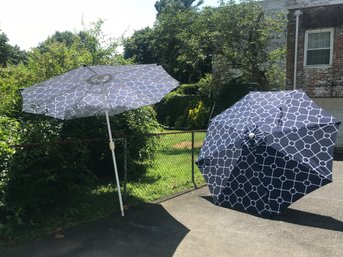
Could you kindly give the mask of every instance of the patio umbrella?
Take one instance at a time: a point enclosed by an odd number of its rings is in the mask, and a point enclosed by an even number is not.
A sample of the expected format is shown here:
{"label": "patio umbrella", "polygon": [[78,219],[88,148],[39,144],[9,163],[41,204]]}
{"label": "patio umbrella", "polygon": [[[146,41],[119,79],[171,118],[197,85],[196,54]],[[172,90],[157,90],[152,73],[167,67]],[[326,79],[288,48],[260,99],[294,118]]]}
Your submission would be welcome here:
{"label": "patio umbrella", "polygon": [[197,163],[206,181],[215,204],[267,216],[274,216],[279,214],[292,203],[309,193],[332,181],[332,171],[333,151],[339,123],[336,119],[317,105],[301,90],[265,92],[251,92],[231,107],[211,120],[203,146],[200,151]]}
{"label": "patio umbrella", "polygon": [[93,116],[105,115],[106,119],[109,138],[109,145],[112,155],[120,205],[122,216],[124,216],[119,180],[114,149],[114,144],[109,119],[109,115],[115,115],[131,109],[153,104],[159,101],[169,92],[173,89],[178,86],[178,82],[169,75],[162,67],[155,64],[149,64],[145,65],[103,66],[83,66],[43,82],[24,89],[21,93],[23,98],[23,111],[36,114],[41,114],[53,117],[59,119],[70,119]]}

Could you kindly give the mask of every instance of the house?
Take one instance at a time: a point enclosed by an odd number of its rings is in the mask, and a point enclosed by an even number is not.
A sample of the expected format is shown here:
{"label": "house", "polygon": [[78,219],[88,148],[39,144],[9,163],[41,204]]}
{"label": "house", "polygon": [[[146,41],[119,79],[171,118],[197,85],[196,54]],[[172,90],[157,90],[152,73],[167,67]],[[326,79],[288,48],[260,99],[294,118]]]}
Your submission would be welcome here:
{"label": "house", "polygon": [[[288,10],[287,38],[286,83],[287,89],[302,89],[318,104],[337,118],[338,120],[343,121],[343,0],[266,0],[261,3],[267,11],[280,10]],[[343,125],[341,125],[337,138],[336,143],[337,150],[343,151]]]}

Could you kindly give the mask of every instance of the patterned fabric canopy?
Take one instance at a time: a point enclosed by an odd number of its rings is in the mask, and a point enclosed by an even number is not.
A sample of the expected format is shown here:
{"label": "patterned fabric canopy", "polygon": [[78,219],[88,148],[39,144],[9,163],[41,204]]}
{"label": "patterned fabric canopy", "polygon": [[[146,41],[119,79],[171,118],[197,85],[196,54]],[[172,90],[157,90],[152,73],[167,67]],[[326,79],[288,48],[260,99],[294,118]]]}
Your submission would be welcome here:
{"label": "patterned fabric canopy", "polygon": [[278,215],[291,204],[303,196],[332,181],[332,171],[333,151],[338,130],[339,122],[313,102],[303,91],[295,90],[291,91],[265,92],[252,92],[228,109],[211,120],[204,143],[199,155],[197,163],[206,181],[212,195],[215,204],[268,216]]}
{"label": "patterned fabric canopy", "polygon": [[46,81],[24,89],[22,92],[23,100],[23,111],[31,113],[42,114],[61,119],[70,119],[80,117],[85,117],[99,115],[104,115],[107,110],[109,115],[118,114],[125,111],[143,106],[154,104],[159,101],[170,91],[178,86],[178,82],[174,79],[160,66],[153,64],[146,65],[103,66],[84,66],[71,71]]}

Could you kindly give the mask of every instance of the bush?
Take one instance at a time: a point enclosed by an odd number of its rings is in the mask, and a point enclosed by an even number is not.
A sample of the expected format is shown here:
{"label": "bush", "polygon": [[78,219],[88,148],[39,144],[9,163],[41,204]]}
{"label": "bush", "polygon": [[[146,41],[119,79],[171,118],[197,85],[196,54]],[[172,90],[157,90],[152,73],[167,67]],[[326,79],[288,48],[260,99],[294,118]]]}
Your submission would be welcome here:
{"label": "bush", "polygon": [[[144,176],[144,170],[140,169],[142,163],[152,159],[155,149],[153,139],[149,137],[149,133],[160,127],[156,120],[156,113],[152,107],[144,107],[139,109],[133,110],[117,115],[110,117],[111,128],[116,147],[115,151],[119,175],[121,179],[123,175],[124,152],[123,139],[127,137],[128,157],[128,168],[132,176]],[[85,142],[90,153],[90,155],[87,161],[87,166],[97,178],[106,182],[110,181],[113,182],[114,175],[113,170],[113,165],[111,153],[108,144],[108,131],[105,117],[102,116],[98,117],[93,117],[64,121],[61,136],[62,140],[84,141],[89,138],[94,139],[101,139],[96,142]],[[139,174],[132,175],[136,172]]]}
{"label": "bush", "polygon": [[[17,121],[4,116],[0,116],[0,219],[2,216],[2,211],[5,207],[5,192],[8,179],[8,174],[9,164],[12,157],[15,153],[15,149],[14,145],[17,144],[19,136],[18,135],[18,127],[19,125]],[[0,226],[1,228],[1,223]]]}
{"label": "bush", "polygon": [[[101,181],[105,183],[114,183],[114,177],[112,157],[108,147],[108,137],[106,121],[105,117],[94,117],[70,120],[63,122],[37,115],[23,115],[21,141],[24,145],[16,149],[9,163],[6,183],[3,187],[3,207],[0,211],[0,215],[9,217],[8,222],[31,222],[31,220],[43,217],[44,213],[62,209],[68,207],[80,194],[90,190]],[[143,163],[147,164],[146,160],[150,160],[154,153],[155,145],[152,138],[147,134],[157,127],[156,115],[151,107],[146,107],[140,109],[123,113],[110,118],[114,138],[128,136],[128,147],[129,155],[128,164],[130,179],[145,176]],[[122,144],[118,144],[116,151],[117,157],[118,169],[122,178],[124,153]],[[90,138],[100,138],[104,141],[94,143],[86,140]],[[57,142],[62,140],[71,142],[63,144]]]}
{"label": "bush", "polygon": [[186,128],[187,126],[188,110],[196,106],[198,100],[198,96],[194,95],[187,95],[179,94],[175,92],[172,92],[165,97],[161,102],[155,105],[156,110],[157,114],[157,120],[162,124],[170,127],[181,128]]}
{"label": "bush", "polygon": [[[209,113],[212,106],[212,74],[205,74],[205,76],[196,83],[192,84],[185,84],[181,85],[174,91],[170,93],[159,103],[155,105],[158,121],[162,124],[170,127],[191,129],[200,128],[206,128]],[[199,104],[201,105],[199,110]]]}
{"label": "bush", "polygon": [[210,109],[205,107],[204,103],[201,101],[199,101],[197,105],[194,109],[190,109],[188,113],[188,125],[187,127],[191,129],[202,129],[207,127],[209,121]]}
{"label": "bush", "polygon": [[89,154],[86,148],[80,144],[77,147],[73,146],[57,145],[51,142],[47,142],[39,147],[33,147],[27,146],[17,150],[12,162],[9,173],[8,181],[6,189],[6,206],[15,209],[21,209],[25,210],[27,218],[31,218],[45,211],[58,208],[58,206],[66,206],[73,195],[81,192],[93,185],[95,180],[94,177],[86,165],[87,155]]}
{"label": "bush", "polygon": [[61,129],[61,123],[55,120],[39,116],[28,115],[28,118],[32,116],[33,120],[24,120],[21,129],[21,140],[22,146],[17,147],[16,151],[9,163],[7,184],[5,187],[5,203],[7,208],[12,209],[23,209],[26,214],[30,216],[45,210],[62,204],[68,199],[67,195],[78,192],[85,187],[91,185],[94,180],[92,175],[86,166],[86,161],[88,157],[88,152],[86,148],[81,145],[76,147],[62,145],[54,143],[59,139],[59,133]]}
{"label": "bush", "polygon": [[[18,133],[19,123],[14,119],[9,118],[5,116],[0,116],[0,176],[1,174],[0,179],[8,171],[8,167],[9,161],[14,153],[15,153],[15,150],[14,145],[18,144],[19,137]],[[1,185],[1,179],[0,181],[0,187]]]}

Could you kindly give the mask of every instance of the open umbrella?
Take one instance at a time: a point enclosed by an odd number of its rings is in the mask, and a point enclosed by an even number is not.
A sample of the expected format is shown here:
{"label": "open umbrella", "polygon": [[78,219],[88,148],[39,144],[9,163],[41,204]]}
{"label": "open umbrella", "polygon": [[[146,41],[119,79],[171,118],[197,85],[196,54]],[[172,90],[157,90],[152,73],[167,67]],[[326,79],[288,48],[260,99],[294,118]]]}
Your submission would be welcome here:
{"label": "open umbrella", "polygon": [[131,109],[153,104],[159,101],[169,92],[173,89],[178,86],[178,82],[169,75],[162,67],[155,64],[149,64],[147,65],[100,66],[83,66],[43,82],[24,89],[21,93],[23,98],[23,111],[32,113],[45,115],[60,119],[69,119],[101,115],[105,115],[106,117],[109,139],[109,145],[112,155],[120,205],[122,216],[124,216],[119,180],[117,169],[114,147],[109,119],[109,115],[115,115]]}
{"label": "open umbrella", "polygon": [[294,90],[292,91],[264,92],[251,92],[231,107],[211,120],[204,143],[197,160],[198,165],[206,181],[212,195],[215,204],[223,206],[255,213],[266,216],[273,216],[279,214],[291,204],[303,196],[332,181],[332,171],[333,151],[338,130],[339,122],[313,102],[303,91]]}

